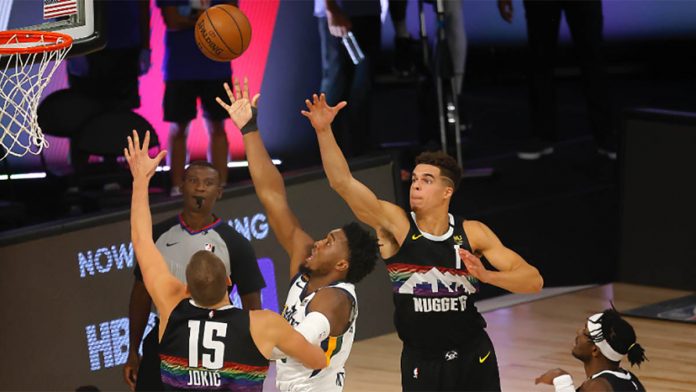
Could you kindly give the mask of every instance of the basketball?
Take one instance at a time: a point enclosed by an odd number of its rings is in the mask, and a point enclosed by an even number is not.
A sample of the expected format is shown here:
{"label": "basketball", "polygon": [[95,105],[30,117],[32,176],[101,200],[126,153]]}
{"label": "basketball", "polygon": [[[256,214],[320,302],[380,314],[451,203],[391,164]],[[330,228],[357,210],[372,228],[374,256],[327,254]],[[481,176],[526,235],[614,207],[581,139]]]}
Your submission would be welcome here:
{"label": "basketball", "polygon": [[198,47],[205,56],[215,61],[225,62],[230,61],[238,57],[248,48],[251,38],[251,27],[248,19],[240,9],[231,5],[224,4],[214,6],[208,9],[198,18],[195,29],[195,39]]}

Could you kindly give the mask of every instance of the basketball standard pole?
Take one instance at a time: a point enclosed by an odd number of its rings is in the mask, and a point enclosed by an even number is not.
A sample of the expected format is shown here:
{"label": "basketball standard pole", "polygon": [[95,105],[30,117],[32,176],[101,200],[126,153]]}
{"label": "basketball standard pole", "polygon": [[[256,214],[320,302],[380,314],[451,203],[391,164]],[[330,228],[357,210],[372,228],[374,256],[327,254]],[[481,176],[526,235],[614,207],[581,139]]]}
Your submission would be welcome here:
{"label": "basketball standard pole", "polygon": [[[463,162],[462,141],[460,123],[458,98],[456,81],[451,54],[447,40],[445,26],[444,0],[418,0],[420,34],[422,53],[424,64],[428,64],[435,84],[438,107],[438,117],[440,132],[441,144],[443,151],[448,152],[448,128],[453,128],[454,140],[457,161],[460,167],[464,167]],[[437,23],[435,54],[433,59],[430,58],[423,4],[425,1],[432,2],[436,13]],[[463,178],[486,177],[492,176],[495,171],[491,168],[471,168],[464,171]]]}

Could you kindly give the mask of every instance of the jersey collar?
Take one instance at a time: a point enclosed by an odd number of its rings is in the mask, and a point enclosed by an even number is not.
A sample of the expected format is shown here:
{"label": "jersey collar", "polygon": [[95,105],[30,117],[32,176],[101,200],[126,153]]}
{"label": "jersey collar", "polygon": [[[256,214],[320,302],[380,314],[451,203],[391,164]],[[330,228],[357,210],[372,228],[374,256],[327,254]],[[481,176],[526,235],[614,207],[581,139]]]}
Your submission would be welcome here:
{"label": "jersey collar", "polygon": [[188,232],[189,234],[194,235],[206,231],[210,230],[218,226],[222,221],[221,219],[217,217],[213,214],[214,220],[213,222],[206,226],[205,226],[199,230],[194,230],[188,226],[185,222],[181,213],[178,216],[179,222],[182,228]]}
{"label": "jersey collar", "polygon": [[448,213],[449,223],[449,227],[447,231],[443,234],[438,236],[422,231],[418,226],[415,212],[411,211],[411,216],[416,227],[421,234],[427,239],[433,241],[444,241],[451,237],[454,231],[454,219],[453,215]]}

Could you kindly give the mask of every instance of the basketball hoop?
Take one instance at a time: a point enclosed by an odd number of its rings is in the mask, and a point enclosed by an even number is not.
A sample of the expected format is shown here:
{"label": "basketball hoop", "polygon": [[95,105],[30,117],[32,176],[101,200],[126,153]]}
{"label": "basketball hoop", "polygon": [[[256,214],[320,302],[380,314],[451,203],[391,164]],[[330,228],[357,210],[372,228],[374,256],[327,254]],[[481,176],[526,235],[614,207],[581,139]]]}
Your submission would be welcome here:
{"label": "basketball hoop", "polygon": [[0,127],[2,131],[0,138],[0,161],[10,155],[21,157],[28,153],[38,155],[48,144],[37,122],[37,109],[41,95],[55,71],[70,49],[73,41],[71,36],[55,32],[43,31],[16,30],[0,32]]}

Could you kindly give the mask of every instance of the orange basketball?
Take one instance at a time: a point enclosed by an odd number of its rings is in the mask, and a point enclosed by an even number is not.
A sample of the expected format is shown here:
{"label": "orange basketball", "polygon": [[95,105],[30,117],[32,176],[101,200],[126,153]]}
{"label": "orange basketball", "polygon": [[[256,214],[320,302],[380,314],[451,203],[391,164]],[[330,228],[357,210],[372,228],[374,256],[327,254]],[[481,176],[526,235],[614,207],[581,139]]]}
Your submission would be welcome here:
{"label": "orange basketball", "polygon": [[195,39],[198,47],[204,55],[214,61],[227,62],[238,57],[248,48],[251,38],[251,27],[248,18],[237,7],[230,5],[225,4],[214,6],[208,9],[198,18],[195,29]]}

